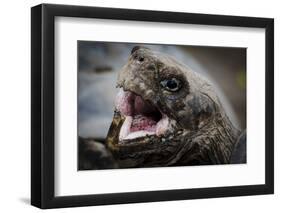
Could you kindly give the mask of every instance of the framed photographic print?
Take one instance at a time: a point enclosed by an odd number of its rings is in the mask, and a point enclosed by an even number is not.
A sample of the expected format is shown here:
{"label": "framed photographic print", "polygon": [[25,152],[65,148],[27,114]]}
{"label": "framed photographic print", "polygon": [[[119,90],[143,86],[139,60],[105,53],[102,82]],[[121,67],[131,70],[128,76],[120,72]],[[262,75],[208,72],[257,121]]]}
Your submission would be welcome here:
{"label": "framed photographic print", "polygon": [[31,204],[41,208],[51,208],[191,199],[266,194],[271,194],[274,190],[274,154],[273,150],[274,126],[274,20],[269,18],[260,18],[138,10],[43,4],[31,8],[31,43],[32,109]]}

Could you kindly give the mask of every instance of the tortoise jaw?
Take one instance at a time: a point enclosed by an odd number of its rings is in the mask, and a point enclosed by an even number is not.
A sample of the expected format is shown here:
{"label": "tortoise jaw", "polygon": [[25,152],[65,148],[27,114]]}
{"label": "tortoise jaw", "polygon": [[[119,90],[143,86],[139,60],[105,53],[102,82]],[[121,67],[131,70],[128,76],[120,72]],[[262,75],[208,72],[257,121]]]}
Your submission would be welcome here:
{"label": "tortoise jaw", "polygon": [[125,116],[125,120],[120,130],[119,137],[119,142],[121,142],[125,140],[127,141],[129,140],[133,140],[137,138],[145,137],[155,135],[153,136],[161,137],[166,132],[169,122],[168,118],[167,116],[163,116],[159,121],[148,129],[146,130],[142,130],[132,131],[132,126],[136,119],[135,120],[133,116]]}
{"label": "tortoise jaw", "polygon": [[124,121],[120,129],[119,134],[118,140],[121,144],[124,141],[130,141],[149,136],[154,136],[161,137],[168,129],[169,121],[168,117],[159,110],[157,106],[152,105],[149,100],[144,100],[141,96],[133,92],[129,91],[125,91],[121,88],[117,96],[115,103],[116,109],[124,119]]}

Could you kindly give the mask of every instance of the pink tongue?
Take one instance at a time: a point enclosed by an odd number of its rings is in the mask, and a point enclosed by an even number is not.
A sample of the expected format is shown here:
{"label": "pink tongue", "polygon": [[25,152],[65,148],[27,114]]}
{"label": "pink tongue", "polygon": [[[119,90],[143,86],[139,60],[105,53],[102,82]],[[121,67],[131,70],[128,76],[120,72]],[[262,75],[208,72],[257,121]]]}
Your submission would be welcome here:
{"label": "pink tongue", "polygon": [[137,116],[134,116],[131,126],[130,132],[131,130],[131,132],[143,130],[150,131],[155,131],[156,129],[156,125],[157,123],[153,118],[140,115],[135,115]]}

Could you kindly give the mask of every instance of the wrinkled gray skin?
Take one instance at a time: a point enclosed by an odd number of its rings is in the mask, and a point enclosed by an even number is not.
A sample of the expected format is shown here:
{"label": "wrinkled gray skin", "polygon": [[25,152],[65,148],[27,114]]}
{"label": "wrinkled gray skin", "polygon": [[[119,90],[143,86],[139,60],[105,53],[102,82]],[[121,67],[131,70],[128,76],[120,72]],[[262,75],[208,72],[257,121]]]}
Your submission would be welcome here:
{"label": "wrinkled gray skin", "polygon": [[[138,95],[156,107],[169,118],[169,127],[166,133],[161,136],[148,136],[132,140],[125,143],[118,141],[120,129],[124,120],[120,112],[116,111],[115,112],[112,124],[108,133],[106,145],[112,153],[120,168],[137,167],[171,166],[192,165],[225,164],[230,163],[232,153],[241,131],[235,128],[227,116],[217,96],[210,83],[200,75],[171,57],[142,47],[134,47],[127,63],[122,69],[119,74],[117,86],[122,88],[126,91],[131,91]],[[162,87],[160,83],[163,79],[177,78],[182,82],[182,86],[180,90],[176,92],[171,92]]]}

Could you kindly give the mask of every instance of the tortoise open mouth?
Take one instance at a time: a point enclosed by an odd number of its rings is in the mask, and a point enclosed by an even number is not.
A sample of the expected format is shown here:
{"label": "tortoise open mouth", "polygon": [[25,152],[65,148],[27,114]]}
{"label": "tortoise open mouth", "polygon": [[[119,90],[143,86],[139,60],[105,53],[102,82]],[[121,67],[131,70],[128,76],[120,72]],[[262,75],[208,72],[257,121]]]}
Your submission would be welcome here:
{"label": "tortoise open mouth", "polygon": [[120,130],[119,135],[119,142],[129,141],[133,140],[137,138],[145,137],[149,135],[154,135],[159,137],[165,133],[168,128],[168,117],[163,113],[162,113],[158,107],[151,104],[149,100],[145,100],[140,96],[133,92],[129,91],[125,91],[121,88],[117,95],[115,104],[117,110],[126,118]]}

